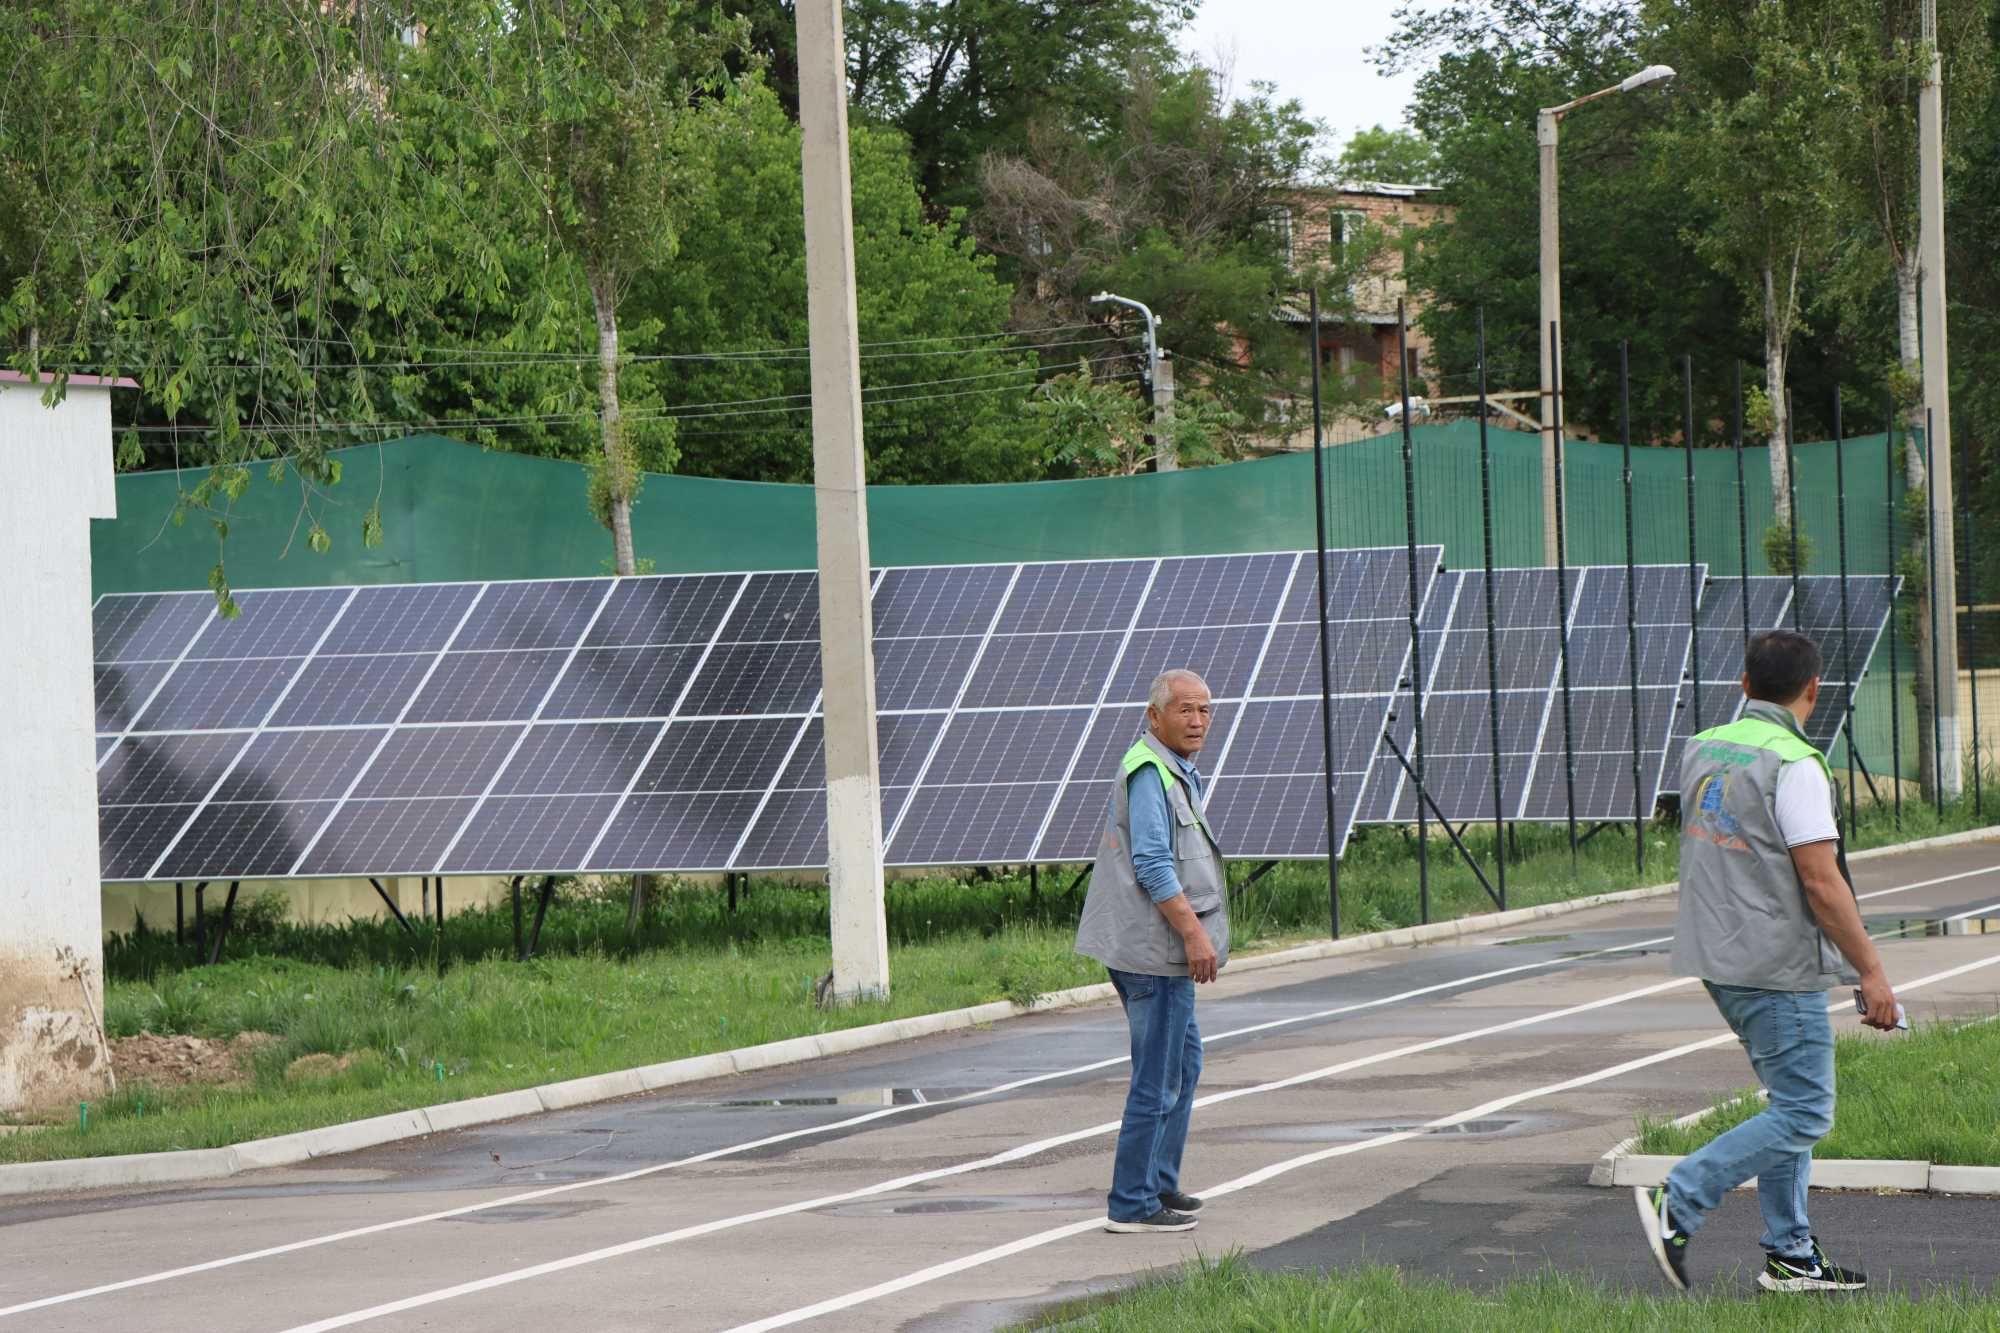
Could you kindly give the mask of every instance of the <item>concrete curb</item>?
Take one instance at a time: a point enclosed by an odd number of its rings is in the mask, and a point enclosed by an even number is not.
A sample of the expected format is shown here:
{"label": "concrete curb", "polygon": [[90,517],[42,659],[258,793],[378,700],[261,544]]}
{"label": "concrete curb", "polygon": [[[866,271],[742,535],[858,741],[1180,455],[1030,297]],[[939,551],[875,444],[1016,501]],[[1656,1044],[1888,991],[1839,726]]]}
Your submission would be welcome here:
{"label": "concrete curb", "polygon": [[[795,1063],[1107,1000],[1116,994],[1107,982],[1040,995],[1031,1006],[1002,1001],[801,1037],[432,1106],[220,1148],[0,1165],[0,1197],[53,1191],[121,1188],[222,1178],[246,1170],[287,1165],[388,1143]],[[1677,891],[1675,882],[1305,945],[1231,960],[1229,975],[1484,933],[1609,905],[1659,898]],[[2000,825],[1984,829],[1854,853],[1850,861],[2000,838]]]}
{"label": "concrete curb", "polygon": [[[1861,1191],[1885,1190],[1972,1195],[2000,1196],[2000,1167],[1942,1166],[1918,1160],[1852,1159],[1816,1159],[1812,1164],[1810,1186],[1815,1189]],[[1600,1182],[1594,1169],[1591,1183],[1620,1187],[1661,1185],[1681,1157],[1628,1154],[1615,1160],[1609,1181]],[[1737,1187],[1742,1191],[1755,1188],[1754,1178]]]}

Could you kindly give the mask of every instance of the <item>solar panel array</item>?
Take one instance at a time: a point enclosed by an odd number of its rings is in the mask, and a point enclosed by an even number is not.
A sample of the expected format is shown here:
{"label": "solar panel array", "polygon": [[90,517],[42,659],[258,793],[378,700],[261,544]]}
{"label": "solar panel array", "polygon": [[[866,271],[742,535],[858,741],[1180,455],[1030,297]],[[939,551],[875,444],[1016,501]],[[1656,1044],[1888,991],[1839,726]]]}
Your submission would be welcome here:
{"label": "solar panel array", "polygon": [[[1902,580],[1891,575],[1850,575],[1846,581],[1846,638],[1842,634],[1841,579],[1836,575],[1800,576],[1795,600],[1793,579],[1774,575],[1748,578],[1749,632],[1796,626],[1821,647],[1824,672],[1818,705],[1804,727],[1808,739],[1823,752],[1830,752],[1844,730],[1848,701],[1859,689],[1891,617]],[[1678,757],[1681,741],[1698,729],[1707,729],[1739,718],[1744,702],[1741,686],[1745,640],[1743,579],[1717,578],[1706,587],[1699,613],[1700,664],[1691,697],[1675,719],[1673,754]],[[1666,774],[1665,791],[1678,786],[1678,768]]]}
{"label": "solar panel array", "polygon": [[[100,832],[106,880],[807,868],[826,859],[816,576],[796,572],[242,592],[240,618],[220,621],[206,593],[106,596],[96,607]],[[1147,683],[1169,664],[1201,671],[1219,703],[1203,765],[1213,774],[1210,806],[1234,856],[1327,855],[1318,713],[1317,588],[1310,552],[1167,559],[889,569],[874,578],[884,848],[891,864],[938,865],[1087,858],[1096,847],[1113,762],[1138,735]],[[1340,804],[1334,848],[1343,847],[1408,650],[1406,553],[1388,549],[1328,553]],[[1442,550],[1419,548],[1419,599],[1429,597]]]}

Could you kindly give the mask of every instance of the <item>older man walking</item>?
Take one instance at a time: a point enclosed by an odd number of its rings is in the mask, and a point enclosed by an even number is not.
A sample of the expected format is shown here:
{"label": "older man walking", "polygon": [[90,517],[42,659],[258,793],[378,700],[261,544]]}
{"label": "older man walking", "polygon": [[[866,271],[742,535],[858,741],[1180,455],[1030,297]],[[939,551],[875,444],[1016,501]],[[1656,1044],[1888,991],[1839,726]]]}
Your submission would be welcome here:
{"label": "older man walking", "polygon": [[1672,1286],[1687,1289],[1686,1254],[1690,1240],[1729,1191],[1755,1175],[1764,1222],[1761,1288],[1788,1292],[1862,1289],[1867,1278],[1828,1261],[1806,1215],[1812,1147],[1831,1129],[1835,1102],[1833,1042],[1824,992],[1836,983],[1859,983],[1866,1025],[1895,1028],[1899,1009],[1873,943],[1865,932],[1842,853],[1836,800],[1825,759],[1805,738],[1803,726],[1818,700],[1821,653],[1804,635],[1781,630],[1756,635],[1747,648],[1743,689],[1749,701],[1740,720],[1693,736],[1682,758],[1681,886],[1673,949],[1674,970],[1701,978],[1720,1013],[1741,1041],[1770,1101],[1763,1111],[1679,1162],[1662,1188],[1634,1190],[1648,1246]]}
{"label": "older man walking", "polygon": [[1202,1201],[1179,1190],[1180,1167],[1202,1063],[1202,1045],[1195,1016],[1195,984],[1213,981],[1227,957],[1229,934],[1223,856],[1203,810],[1206,781],[1193,762],[1206,737],[1212,711],[1209,689],[1193,671],[1169,670],[1152,681],[1144,733],[1120,760],[1113,776],[1110,805],[1079,927],[1076,951],[1104,963],[1124,1007],[1130,1036],[1131,1074],[1108,1198],[1107,1231],[1140,1234],[1193,1230]]}

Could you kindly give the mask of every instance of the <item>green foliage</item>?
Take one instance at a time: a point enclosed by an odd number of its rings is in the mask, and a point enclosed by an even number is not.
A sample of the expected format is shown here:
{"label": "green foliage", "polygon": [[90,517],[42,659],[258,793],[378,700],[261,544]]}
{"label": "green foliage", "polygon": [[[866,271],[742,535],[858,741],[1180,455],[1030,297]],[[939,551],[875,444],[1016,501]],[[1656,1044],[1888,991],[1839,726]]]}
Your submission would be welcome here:
{"label": "green foliage", "polygon": [[1409,129],[1386,129],[1378,124],[1370,129],[1357,131],[1342,149],[1336,164],[1339,179],[1351,182],[1361,181],[1426,184],[1431,182],[1438,166],[1435,150],[1420,135]]}
{"label": "green foliage", "polygon": [[1774,574],[1789,575],[1795,572],[1804,574],[1810,567],[1813,541],[1796,520],[1792,523],[1774,522],[1762,533],[1761,544],[1766,563]]}
{"label": "green foliage", "polygon": [[1046,381],[1029,402],[1028,411],[1052,474],[1074,476],[1129,475],[1157,467],[1160,458],[1170,457],[1184,467],[1208,465],[1236,454],[1240,418],[1205,392],[1177,396],[1170,421],[1153,421],[1151,406],[1136,387],[1095,379],[1086,363],[1077,372]]}

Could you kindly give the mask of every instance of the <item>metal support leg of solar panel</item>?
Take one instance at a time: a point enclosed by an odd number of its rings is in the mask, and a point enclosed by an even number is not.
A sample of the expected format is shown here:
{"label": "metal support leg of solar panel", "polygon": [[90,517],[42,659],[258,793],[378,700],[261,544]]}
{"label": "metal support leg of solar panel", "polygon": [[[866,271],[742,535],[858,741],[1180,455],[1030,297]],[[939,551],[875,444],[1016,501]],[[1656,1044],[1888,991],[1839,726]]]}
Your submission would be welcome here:
{"label": "metal support leg of solar panel", "polygon": [[1434,813],[1450,840],[1479,881],[1497,908],[1502,906],[1501,898],[1478,862],[1461,838],[1460,833],[1444,815],[1419,779],[1413,766],[1405,755],[1392,734],[1385,731],[1382,739],[1405,772],[1423,804]]}

